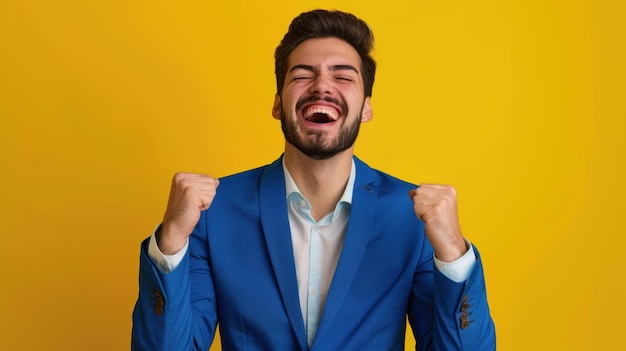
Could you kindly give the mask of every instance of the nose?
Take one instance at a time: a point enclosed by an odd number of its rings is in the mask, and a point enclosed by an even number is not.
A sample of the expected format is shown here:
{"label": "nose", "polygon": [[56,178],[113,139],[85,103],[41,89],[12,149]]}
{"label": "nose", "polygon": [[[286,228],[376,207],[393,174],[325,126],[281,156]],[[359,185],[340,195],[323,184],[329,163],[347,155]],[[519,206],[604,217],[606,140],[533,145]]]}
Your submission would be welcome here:
{"label": "nose", "polygon": [[311,94],[321,95],[330,94],[332,93],[333,87],[330,78],[325,75],[321,74],[315,78],[309,89]]}

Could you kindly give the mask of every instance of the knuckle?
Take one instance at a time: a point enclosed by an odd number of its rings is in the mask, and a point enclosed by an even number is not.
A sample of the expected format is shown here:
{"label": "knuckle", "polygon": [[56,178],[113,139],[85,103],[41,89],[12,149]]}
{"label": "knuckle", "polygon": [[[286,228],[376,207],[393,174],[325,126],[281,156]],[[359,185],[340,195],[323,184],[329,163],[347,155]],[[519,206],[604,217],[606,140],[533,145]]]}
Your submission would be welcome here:
{"label": "knuckle", "polygon": [[180,178],[177,183],[182,188],[186,190],[192,187],[193,183],[189,178]]}
{"label": "knuckle", "polygon": [[456,196],[456,191],[454,187],[450,185],[443,185],[441,189],[443,195],[447,197],[452,197]]}
{"label": "knuckle", "polygon": [[179,183],[185,179],[187,178],[187,173],[181,172],[176,172],[173,177],[173,182],[178,183]]}
{"label": "knuckle", "polygon": [[452,186],[448,186],[447,191],[448,189],[448,194],[452,197],[456,197],[456,189]]}

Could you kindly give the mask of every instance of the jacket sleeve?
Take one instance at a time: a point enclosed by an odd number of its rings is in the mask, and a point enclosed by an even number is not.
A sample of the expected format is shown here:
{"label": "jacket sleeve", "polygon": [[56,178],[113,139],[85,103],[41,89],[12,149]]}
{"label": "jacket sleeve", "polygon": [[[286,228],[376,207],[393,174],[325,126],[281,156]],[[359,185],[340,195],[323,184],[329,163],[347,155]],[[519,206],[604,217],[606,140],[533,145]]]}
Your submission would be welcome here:
{"label": "jacket sleeve", "polygon": [[[419,265],[415,273],[411,299],[408,316],[416,339],[416,350],[424,351],[459,350],[496,350],[494,322],[491,317],[487,300],[485,283],[481,258],[477,250],[473,248],[476,258],[476,262],[469,276],[465,282],[457,283],[448,278],[435,268],[432,259],[426,260]],[[424,253],[431,257],[432,253]]]}
{"label": "jacket sleeve", "polygon": [[210,270],[206,243],[202,239],[197,226],[190,238],[189,250],[178,266],[171,273],[163,273],[148,255],[148,238],[141,245],[139,276],[139,295],[132,316],[133,321],[131,343],[131,351],[178,350],[208,350],[213,340],[217,323],[215,291]]}

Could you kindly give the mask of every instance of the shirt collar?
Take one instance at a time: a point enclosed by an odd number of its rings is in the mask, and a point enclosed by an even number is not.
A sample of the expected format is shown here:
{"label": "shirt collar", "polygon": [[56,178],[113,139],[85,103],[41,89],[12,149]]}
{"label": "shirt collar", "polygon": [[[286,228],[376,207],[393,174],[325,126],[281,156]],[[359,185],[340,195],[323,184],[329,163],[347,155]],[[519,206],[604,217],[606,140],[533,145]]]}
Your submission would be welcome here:
{"label": "shirt collar", "polygon": [[[350,173],[346,187],[338,203],[344,203],[351,204],[352,201],[354,185],[356,177],[356,169],[354,160],[353,158]],[[299,194],[303,197],[293,178],[289,172],[286,166],[283,157],[282,164],[285,176],[285,180],[286,194],[288,198],[290,194],[295,193]]]}

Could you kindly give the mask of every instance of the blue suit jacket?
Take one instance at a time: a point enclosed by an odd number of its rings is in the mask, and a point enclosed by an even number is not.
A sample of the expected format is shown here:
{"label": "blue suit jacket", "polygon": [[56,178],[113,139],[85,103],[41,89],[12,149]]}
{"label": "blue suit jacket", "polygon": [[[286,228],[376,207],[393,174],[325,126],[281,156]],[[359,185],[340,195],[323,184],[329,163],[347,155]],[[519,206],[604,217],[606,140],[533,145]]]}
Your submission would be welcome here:
{"label": "blue suit jacket", "polygon": [[423,223],[416,218],[408,192],[415,186],[374,170],[355,158],[356,178],[350,217],[343,249],[334,274],[320,324],[313,345],[309,348],[300,307],[288,217],[283,168],[280,159],[270,165],[221,179],[217,194],[209,210],[204,211],[191,237],[187,255],[174,271],[164,275],[147,255],[147,240],[141,245],[139,297],[133,315],[132,350],[208,350],[219,322],[223,350],[404,350],[407,316],[416,339],[416,350],[495,350],[495,333],[487,302],[481,261],[477,253],[478,260],[466,283],[456,283],[443,276],[433,265],[433,250],[424,233]]}

